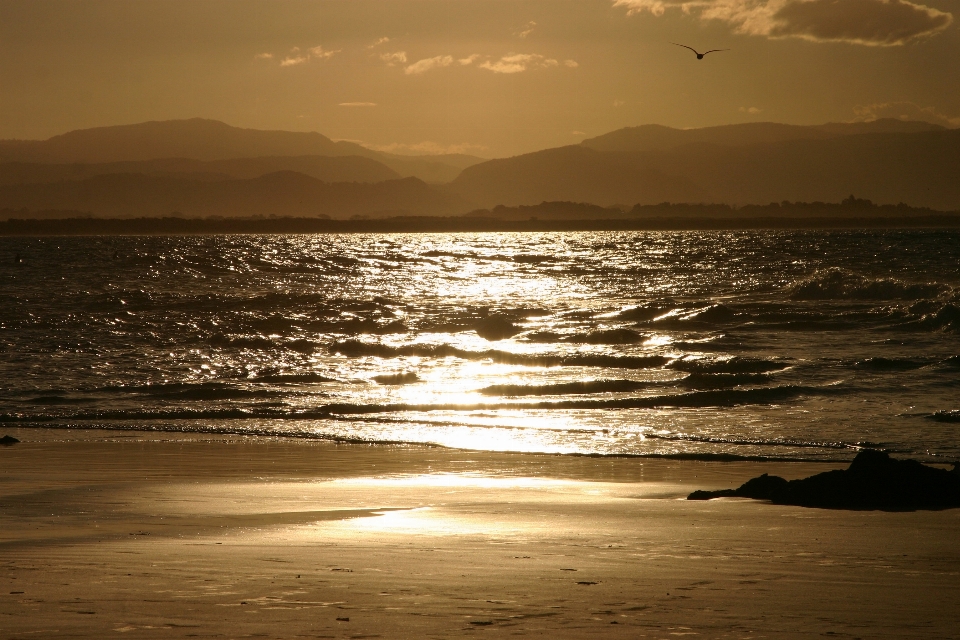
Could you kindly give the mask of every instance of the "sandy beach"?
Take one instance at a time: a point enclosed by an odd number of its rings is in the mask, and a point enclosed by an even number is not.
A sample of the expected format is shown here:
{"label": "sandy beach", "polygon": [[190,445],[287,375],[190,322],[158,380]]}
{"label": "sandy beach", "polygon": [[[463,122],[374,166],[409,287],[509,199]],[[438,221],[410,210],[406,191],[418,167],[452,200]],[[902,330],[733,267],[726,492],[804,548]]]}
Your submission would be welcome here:
{"label": "sandy beach", "polygon": [[765,471],[795,479],[837,466],[808,463],[732,463],[497,454],[428,447],[385,447],[262,439],[220,439],[112,432],[68,432],[8,429],[23,442],[0,450],[0,638],[93,637],[441,638],[481,636],[672,638],[954,637],[959,624],[960,511],[897,513],[828,511],[729,499],[701,503],[682,499],[694,488],[728,488]]}

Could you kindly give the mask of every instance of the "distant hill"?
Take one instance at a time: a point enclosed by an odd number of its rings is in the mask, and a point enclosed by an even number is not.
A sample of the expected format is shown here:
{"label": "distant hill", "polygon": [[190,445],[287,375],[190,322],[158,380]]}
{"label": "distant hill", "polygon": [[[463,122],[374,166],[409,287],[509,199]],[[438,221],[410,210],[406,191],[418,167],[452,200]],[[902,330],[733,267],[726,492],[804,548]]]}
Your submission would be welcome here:
{"label": "distant hill", "polygon": [[881,204],[907,204],[943,210],[960,209],[960,132],[924,123],[887,120],[871,123],[835,124],[806,127],[761,123],[688,130],[649,126],[621,130],[571,146],[486,162],[466,168],[448,188],[478,207],[531,205],[546,201],[590,202],[599,206],[691,202],[708,202],[738,205],[788,201],[838,201],[853,193]]}
{"label": "distant hill", "polygon": [[376,160],[405,177],[416,177],[428,183],[435,184],[443,184],[448,183],[455,179],[464,168],[484,162],[484,159],[462,154],[450,154],[431,156],[407,156],[369,151],[360,154]]}
{"label": "distant hill", "polygon": [[926,123],[895,120],[803,126],[768,123],[753,123],[685,130],[653,125],[622,129],[573,145],[486,162],[469,155],[406,156],[377,152],[349,142],[335,142],[321,134],[241,129],[211,120],[196,119],[147,123],[76,131],[42,141],[0,141],[0,209],[73,210],[100,216],[201,215],[354,216],[404,212],[411,215],[456,215],[475,209],[538,205],[543,202],[573,202],[629,210],[635,205],[670,203],[710,203],[743,206],[785,201],[839,202],[851,194],[884,205],[901,203],[943,211],[960,210],[960,131]]}
{"label": "distant hill", "polygon": [[182,158],[205,161],[283,156],[362,156],[382,163],[402,176],[414,176],[430,182],[447,182],[457,175],[462,168],[483,159],[460,155],[446,156],[401,156],[377,152],[351,142],[335,141],[316,132],[296,132],[241,129],[218,121],[196,118],[76,130],[44,140],[0,140],[0,162],[50,163],[54,164],[81,163],[90,164],[143,161],[172,158]]}
{"label": "distant hill", "polygon": [[291,171],[281,171],[250,179],[213,181],[139,174],[118,174],[100,175],[81,180],[36,184],[0,185],[0,208],[17,211],[72,210],[89,212],[95,216],[110,217],[167,216],[173,214],[191,216],[328,216],[332,218],[381,215],[448,215],[465,211],[467,207],[456,196],[439,191],[414,177],[373,183],[326,183],[304,174]]}
{"label": "distant hill", "polygon": [[897,224],[946,216],[955,227],[960,223],[960,210],[947,212],[909,206],[902,204],[880,206],[868,200],[850,196],[839,203],[775,202],[763,205],[749,205],[738,207],[722,204],[670,204],[636,205],[628,209],[616,207],[601,207],[587,203],[563,202],[543,202],[537,205],[522,205],[514,207],[497,206],[490,210],[481,209],[469,212],[464,216],[476,219],[485,218],[510,221],[630,220],[635,221],[738,220],[769,221],[782,220],[805,221],[816,220],[818,225],[830,220],[886,219]]}
{"label": "distant hill", "polygon": [[624,154],[604,153],[579,144],[541,151],[511,158],[492,160],[465,169],[448,187],[477,206],[487,208],[500,204],[508,206],[537,204],[544,201],[564,201],[587,202],[603,206],[667,201],[674,202],[698,202],[708,200],[711,195],[688,177],[667,174],[646,157]]}
{"label": "distant hill", "polygon": [[283,170],[295,171],[326,182],[378,182],[401,178],[399,174],[375,160],[358,156],[281,156],[207,161],[182,158],[89,164],[57,164],[12,162],[0,163],[0,185],[29,184],[87,179],[94,176],[123,173],[138,173],[151,176],[178,177],[212,181],[236,179],[248,179]]}
{"label": "distant hill", "polygon": [[748,123],[691,129],[676,129],[659,125],[645,125],[620,129],[597,137],[584,140],[581,145],[598,151],[634,153],[669,150],[692,144],[714,144],[724,146],[747,146],[796,140],[823,140],[836,137],[869,133],[911,133],[931,131],[945,131],[943,127],[925,122],[882,119],[870,122],[850,123],[832,123],[808,126],[783,124],[768,122]]}

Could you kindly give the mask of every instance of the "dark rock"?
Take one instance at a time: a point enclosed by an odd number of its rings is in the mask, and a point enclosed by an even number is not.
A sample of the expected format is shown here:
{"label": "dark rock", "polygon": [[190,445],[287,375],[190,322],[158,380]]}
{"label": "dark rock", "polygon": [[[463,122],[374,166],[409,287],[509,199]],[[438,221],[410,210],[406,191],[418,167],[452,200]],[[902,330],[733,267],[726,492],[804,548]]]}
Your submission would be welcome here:
{"label": "dark rock", "polygon": [[706,500],[722,497],[741,497],[768,500],[775,504],[838,509],[866,510],[907,511],[922,509],[942,509],[960,507],[960,467],[956,462],[952,471],[931,467],[914,460],[900,460],[891,458],[887,453],[873,450],[863,450],[856,457],[847,470],[835,470],[792,481],[766,474],[748,481],[735,490],[695,491],[688,496],[688,500]]}
{"label": "dark rock", "polygon": [[778,476],[769,476],[767,473],[746,482],[736,490],[738,496],[746,497],[756,499],[772,500],[777,493],[785,488],[789,483],[784,479]]}
{"label": "dark rock", "polygon": [[0,445],[5,446],[11,446],[20,442],[17,438],[8,435],[4,435],[0,440]]}
{"label": "dark rock", "polygon": [[736,489],[727,489],[725,490],[718,490],[714,491],[702,490],[696,490],[688,495],[687,500],[707,500],[724,497],[740,497]]}

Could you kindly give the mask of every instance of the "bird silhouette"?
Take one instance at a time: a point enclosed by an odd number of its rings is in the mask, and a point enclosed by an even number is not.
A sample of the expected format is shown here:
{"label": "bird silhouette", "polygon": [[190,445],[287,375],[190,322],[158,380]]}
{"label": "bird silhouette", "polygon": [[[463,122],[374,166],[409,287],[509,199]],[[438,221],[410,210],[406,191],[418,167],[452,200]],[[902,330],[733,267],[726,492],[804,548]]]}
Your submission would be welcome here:
{"label": "bird silhouette", "polygon": [[703,59],[705,55],[706,55],[712,52],[724,51],[728,51],[730,49],[721,49],[709,50],[702,53],[697,51],[691,47],[677,43],[671,43],[685,48],[686,48],[694,52],[698,60]]}

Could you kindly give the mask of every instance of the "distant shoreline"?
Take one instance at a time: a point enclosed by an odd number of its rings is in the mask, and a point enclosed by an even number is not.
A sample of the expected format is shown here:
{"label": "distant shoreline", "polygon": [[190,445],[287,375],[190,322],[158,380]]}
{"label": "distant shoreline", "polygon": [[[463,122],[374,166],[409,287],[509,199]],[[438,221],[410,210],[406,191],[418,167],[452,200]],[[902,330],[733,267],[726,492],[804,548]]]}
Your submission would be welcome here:
{"label": "distant shoreline", "polygon": [[633,231],[839,229],[960,228],[960,214],[899,217],[755,217],[748,218],[674,217],[554,220],[549,219],[507,220],[483,217],[398,217],[378,219],[338,220],[311,218],[243,218],[225,219],[165,217],[161,218],[96,218],[12,219],[0,221],[0,236],[161,235],[270,234],[341,233],[443,233],[488,232]]}

